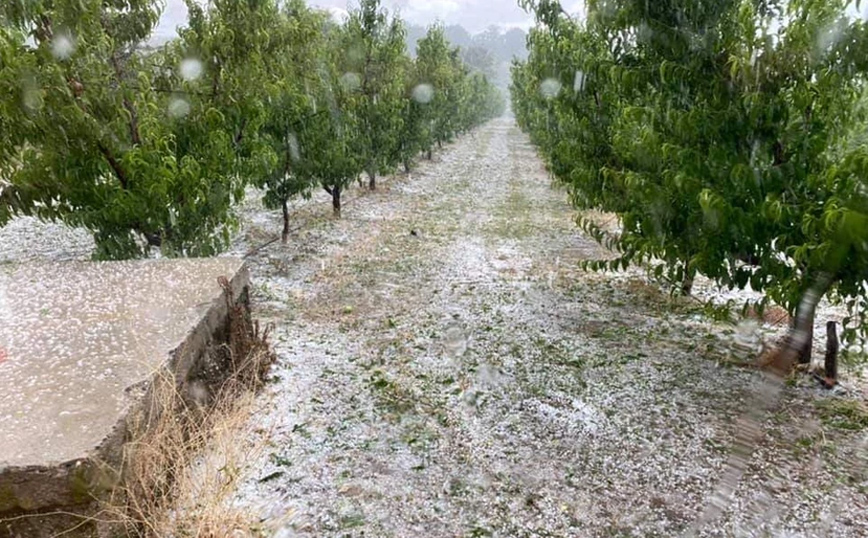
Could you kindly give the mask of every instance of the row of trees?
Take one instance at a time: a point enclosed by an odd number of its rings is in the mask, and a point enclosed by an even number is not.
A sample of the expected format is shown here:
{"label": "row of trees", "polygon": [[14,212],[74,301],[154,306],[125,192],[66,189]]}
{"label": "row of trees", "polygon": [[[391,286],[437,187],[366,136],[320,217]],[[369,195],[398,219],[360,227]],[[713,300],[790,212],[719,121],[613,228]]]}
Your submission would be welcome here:
{"label": "row of trees", "polygon": [[[453,45],[460,48],[462,57],[466,64],[486,75],[500,87],[506,88],[509,81],[509,66],[514,58],[525,59],[527,55],[526,43],[527,35],[523,29],[512,28],[505,31],[497,26],[491,26],[481,33],[472,35],[460,25],[446,25],[444,29],[447,40]],[[426,35],[427,29],[422,26],[410,24],[407,28],[407,35],[408,50],[415,57],[417,40]]]}
{"label": "row of trees", "polygon": [[299,0],[214,0],[205,4],[188,0],[189,21],[177,38],[154,50],[144,47],[159,17],[159,0],[14,0],[0,5],[0,226],[19,213],[59,221],[93,230],[100,259],[145,256],[150,246],[161,246],[165,255],[211,255],[227,244],[235,220],[233,209],[250,185],[263,188],[267,205],[284,210],[285,238],[289,220],[288,200],[321,187],[332,195],[335,211],[339,213],[342,192],[364,172],[373,190],[377,177],[403,164],[409,169],[417,155],[502,112],[504,103],[488,80],[467,68],[436,25],[421,39],[416,60],[406,55],[404,23],[381,10],[379,0],[363,0],[342,24]]}
{"label": "row of trees", "polygon": [[790,347],[808,357],[816,305],[824,295],[844,301],[852,315],[844,322],[850,339],[865,333],[868,304],[863,283],[868,279],[868,147],[859,141],[866,127],[863,99],[868,58],[868,31],[864,22],[850,16],[846,0],[587,0],[587,19],[575,20],[553,0],[522,0],[525,7],[535,12],[538,24],[529,36],[530,58],[513,66],[512,104],[520,124],[544,155],[553,174],[569,188],[575,205],[619,214],[623,230],[611,236],[584,220],[581,224],[597,239],[620,252],[618,259],[594,265],[598,268],[622,268],[632,264],[652,264],[657,275],[689,292],[694,276],[700,273],[729,288],[753,288],[797,315]]}

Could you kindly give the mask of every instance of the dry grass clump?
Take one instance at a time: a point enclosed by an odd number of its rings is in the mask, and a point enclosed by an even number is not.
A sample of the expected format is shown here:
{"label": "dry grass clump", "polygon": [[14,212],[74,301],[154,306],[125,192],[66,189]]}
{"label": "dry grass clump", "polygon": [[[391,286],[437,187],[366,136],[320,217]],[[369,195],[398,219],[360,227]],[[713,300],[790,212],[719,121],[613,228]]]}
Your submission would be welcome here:
{"label": "dry grass clump", "polygon": [[119,484],[104,502],[103,512],[113,523],[104,524],[99,535],[146,538],[179,537],[214,538],[256,536],[257,524],[249,515],[231,506],[230,499],[240,474],[241,464],[262,447],[251,446],[243,434],[245,424],[254,410],[256,393],[265,383],[268,370],[275,358],[268,343],[268,331],[261,331],[257,323],[251,321],[248,309],[243,301],[236,302],[228,283],[222,281],[229,310],[226,342],[210,350],[209,362],[216,363],[229,375],[214,385],[212,379],[177,380],[175,374],[166,368],[156,376],[143,409],[130,419]]}

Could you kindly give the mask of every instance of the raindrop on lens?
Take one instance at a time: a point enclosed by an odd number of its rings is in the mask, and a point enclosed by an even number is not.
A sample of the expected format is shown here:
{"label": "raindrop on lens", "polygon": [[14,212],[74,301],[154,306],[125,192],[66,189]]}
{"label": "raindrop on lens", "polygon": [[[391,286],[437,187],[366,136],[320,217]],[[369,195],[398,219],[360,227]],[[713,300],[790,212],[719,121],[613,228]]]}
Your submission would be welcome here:
{"label": "raindrop on lens", "polygon": [[710,208],[705,208],[703,212],[705,220],[705,223],[710,229],[717,230],[721,227],[721,214],[717,209],[709,207]]}
{"label": "raindrop on lens", "polygon": [[641,43],[646,43],[650,41],[653,35],[653,31],[647,23],[643,21],[640,25],[637,32],[637,40]]}
{"label": "raindrop on lens", "polygon": [[35,111],[40,109],[43,105],[43,99],[42,92],[36,86],[28,86],[23,89],[22,96],[22,103],[27,109]]}
{"label": "raindrop on lens", "polygon": [[431,102],[433,98],[434,94],[434,88],[429,84],[420,84],[414,88],[412,92],[412,97],[415,102],[422,104],[427,104]]}
{"label": "raindrop on lens", "polygon": [[500,370],[495,366],[487,363],[483,363],[478,367],[477,374],[479,383],[483,385],[494,386],[498,386],[503,385],[504,377]]}
{"label": "raindrop on lens", "polygon": [[358,73],[351,72],[347,72],[341,77],[340,81],[342,86],[349,91],[353,91],[361,87],[361,78]]}
{"label": "raindrop on lens", "polygon": [[847,28],[845,24],[840,23],[840,21],[833,22],[821,30],[818,39],[817,46],[820,52],[825,54],[831,51],[838,43],[842,38]]}
{"label": "raindrop on lens", "polygon": [[349,48],[347,52],[347,58],[349,62],[354,63],[359,63],[364,61],[366,56],[365,49],[364,45],[354,45]]}
{"label": "raindrop on lens", "polygon": [[555,79],[551,78],[544,80],[540,86],[540,91],[542,95],[545,99],[553,99],[557,97],[560,92],[561,88],[561,83]]}
{"label": "raindrop on lens", "polygon": [[185,100],[181,98],[173,98],[169,105],[168,110],[170,116],[176,118],[182,118],[189,114],[191,108],[189,103]]}
{"label": "raindrop on lens", "polygon": [[75,51],[75,43],[73,38],[69,34],[63,33],[58,33],[52,38],[51,47],[52,55],[59,60],[64,60],[69,58]]}
{"label": "raindrop on lens", "polygon": [[181,61],[179,68],[180,75],[184,81],[193,81],[199,78],[203,71],[203,65],[198,59],[192,58],[188,58]]}
{"label": "raindrop on lens", "polygon": [[739,323],[733,336],[734,342],[739,345],[750,349],[758,348],[760,343],[759,325],[756,320],[746,319]]}
{"label": "raindrop on lens", "polygon": [[462,329],[457,326],[451,326],[444,332],[444,346],[453,356],[460,357],[466,352],[468,345],[467,339]]}
{"label": "raindrop on lens", "polygon": [[462,393],[462,397],[463,403],[467,406],[471,408],[479,408],[481,401],[481,397],[482,395],[479,390],[471,387],[466,390]]}

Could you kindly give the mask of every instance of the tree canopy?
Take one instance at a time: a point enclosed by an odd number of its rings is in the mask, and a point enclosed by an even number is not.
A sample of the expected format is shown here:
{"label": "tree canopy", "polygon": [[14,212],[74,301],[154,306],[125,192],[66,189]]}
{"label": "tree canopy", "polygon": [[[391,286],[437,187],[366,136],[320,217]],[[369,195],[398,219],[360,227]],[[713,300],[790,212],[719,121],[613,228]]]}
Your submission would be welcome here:
{"label": "tree canopy", "polygon": [[[91,229],[100,259],[146,256],[151,248],[160,247],[164,255],[211,255],[226,245],[235,224],[234,208],[249,187],[264,188],[267,206],[284,208],[284,221],[289,222],[287,200],[321,185],[333,194],[336,212],[340,206],[340,191],[365,171],[372,181],[430,148],[431,124],[458,125],[458,113],[478,124],[501,110],[499,97],[488,81],[469,74],[453,48],[437,51],[450,74],[431,81],[406,52],[404,23],[382,9],[378,0],[364,0],[342,25],[298,0],[187,2],[189,20],[176,38],[155,49],[145,45],[160,15],[160,0],[62,0],[27,2],[16,0],[0,5],[0,226],[16,215],[33,215]],[[428,94],[462,99],[447,110],[430,107]]]}
{"label": "tree canopy", "polygon": [[865,22],[848,18],[844,1],[819,2],[762,0],[691,1],[590,0],[584,22],[569,17],[557,1],[523,1],[539,21],[530,36],[530,58],[513,66],[512,99],[518,121],[541,150],[555,176],[569,187],[575,205],[620,215],[623,230],[613,237],[583,221],[587,231],[619,252],[619,257],[596,267],[618,268],[637,263],[653,263],[657,275],[688,288],[694,274],[702,274],[730,288],[753,288],[797,314],[801,330],[808,331],[818,299],[827,295],[844,300],[854,314],[846,323],[851,337],[868,327],[863,283],[868,275],[868,191],[866,187],[868,146],[852,143],[852,134],[864,129],[864,109],[860,105],[864,89],[868,43]]}

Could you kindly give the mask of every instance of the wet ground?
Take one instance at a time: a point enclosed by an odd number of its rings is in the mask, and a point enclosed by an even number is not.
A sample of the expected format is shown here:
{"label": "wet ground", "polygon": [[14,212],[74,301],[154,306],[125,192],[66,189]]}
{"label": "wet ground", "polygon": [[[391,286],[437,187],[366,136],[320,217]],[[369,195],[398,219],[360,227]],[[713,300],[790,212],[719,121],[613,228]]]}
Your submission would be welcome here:
{"label": "wet ground", "polygon": [[[103,263],[33,263],[25,265],[0,265],[0,378],[0,470],[18,467],[23,476],[26,467],[36,467],[35,475],[64,463],[84,458],[103,442],[141,396],[137,387],[146,382],[199,323],[222,297],[217,277],[235,278],[242,266],[240,260],[222,259],[155,260]],[[190,346],[202,352],[207,342],[191,339]],[[246,285],[247,275],[242,273],[237,290]]]}
{"label": "wet ground", "polygon": [[868,534],[868,509],[864,433],[831,426],[817,407],[818,391],[807,386],[770,390],[768,412],[749,409],[764,405],[766,386],[755,372],[724,365],[734,354],[750,360],[744,344],[755,345],[759,335],[705,320],[696,303],[673,301],[637,276],[590,275],[577,270],[577,261],[606,254],[578,231],[564,193],[554,188],[525,136],[508,120],[497,120],[456,144],[412,175],[395,177],[379,193],[361,198],[347,208],[341,222],[314,216],[286,247],[276,244],[253,257],[260,317],[276,325],[275,340],[280,357],[266,412],[255,417],[253,445],[267,447],[247,464],[236,505],[259,513],[267,530],[285,536],[672,536],[686,531],[719,492],[741,438],[744,416],[761,423],[722,517],[701,526],[705,536],[862,536]]}
{"label": "wet ground", "polygon": [[[705,317],[698,302],[671,299],[635,271],[620,275],[583,273],[577,262],[607,254],[580,233],[564,192],[554,188],[529,142],[510,119],[500,119],[446,148],[412,174],[387,179],[376,194],[350,193],[343,220],[332,220],[324,194],[294,207],[295,230],[288,244],[273,243],[249,255],[258,318],[274,325],[273,340],[280,358],[259,412],[238,441],[249,447],[249,456],[236,464],[242,480],[232,500],[236,508],[257,515],[266,536],[673,536],[685,534],[721,493],[732,487],[718,518],[702,522],[700,536],[868,536],[868,420],[857,378],[848,398],[832,398],[806,381],[770,388],[756,372],[729,364],[752,359],[762,339],[774,335],[774,329],[718,324]],[[245,209],[245,226],[232,252],[248,254],[280,232],[280,216],[251,202]]]}

